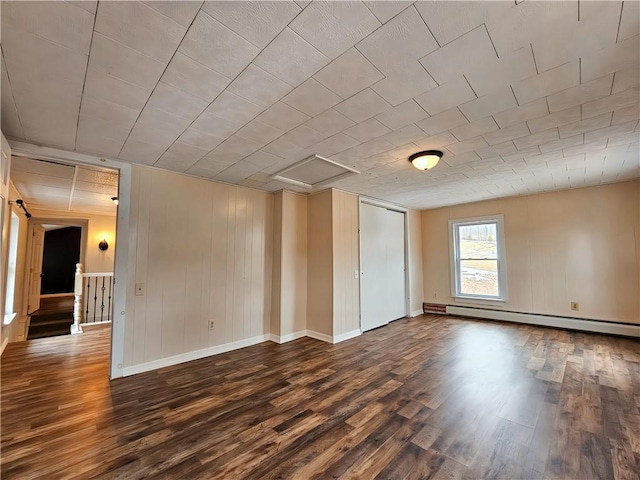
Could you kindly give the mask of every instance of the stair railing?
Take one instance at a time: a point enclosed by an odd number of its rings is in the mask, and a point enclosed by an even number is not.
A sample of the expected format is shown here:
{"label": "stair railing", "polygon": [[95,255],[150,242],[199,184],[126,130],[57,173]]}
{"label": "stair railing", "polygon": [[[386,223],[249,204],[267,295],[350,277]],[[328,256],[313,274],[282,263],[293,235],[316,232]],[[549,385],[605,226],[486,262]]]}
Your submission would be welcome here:
{"label": "stair railing", "polygon": [[113,307],[114,281],[113,272],[89,273],[84,273],[82,264],[76,264],[76,276],[74,294],[74,323],[72,327],[72,333],[82,333],[82,325],[104,323],[110,323],[113,316]]}

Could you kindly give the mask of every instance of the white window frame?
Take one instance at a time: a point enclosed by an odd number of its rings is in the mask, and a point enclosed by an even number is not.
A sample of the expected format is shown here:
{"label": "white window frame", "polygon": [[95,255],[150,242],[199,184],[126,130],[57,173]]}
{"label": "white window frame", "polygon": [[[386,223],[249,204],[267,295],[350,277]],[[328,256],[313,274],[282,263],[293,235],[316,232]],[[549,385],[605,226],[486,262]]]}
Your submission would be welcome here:
{"label": "white window frame", "polygon": [[[504,215],[500,214],[495,215],[449,220],[450,271],[451,283],[451,295],[454,299],[462,301],[486,303],[495,302],[506,302],[508,298],[507,293],[507,268],[505,244],[504,229]],[[498,283],[498,296],[493,296],[465,294],[460,291],[460,261],[458,232],[460,226],[477,225],[491,223],[496,224],[497,241]]]}

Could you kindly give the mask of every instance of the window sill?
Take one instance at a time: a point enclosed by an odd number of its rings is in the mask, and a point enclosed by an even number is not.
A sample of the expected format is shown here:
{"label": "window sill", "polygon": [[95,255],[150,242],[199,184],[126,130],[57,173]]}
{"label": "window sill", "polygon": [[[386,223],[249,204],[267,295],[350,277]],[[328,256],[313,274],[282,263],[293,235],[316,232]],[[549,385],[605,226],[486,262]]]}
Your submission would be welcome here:
{"label": "window sill", "polygon": [[10,325],[17,315],[17,313],[4,314],[3,325],[6,326]]}
{"label": "window sill", "polygon": [[502,307],[507,302],[506,298],[489,298],[477,297],[459,296],[455,296],[453,301],[457,303],[476,304],[498,306]]}

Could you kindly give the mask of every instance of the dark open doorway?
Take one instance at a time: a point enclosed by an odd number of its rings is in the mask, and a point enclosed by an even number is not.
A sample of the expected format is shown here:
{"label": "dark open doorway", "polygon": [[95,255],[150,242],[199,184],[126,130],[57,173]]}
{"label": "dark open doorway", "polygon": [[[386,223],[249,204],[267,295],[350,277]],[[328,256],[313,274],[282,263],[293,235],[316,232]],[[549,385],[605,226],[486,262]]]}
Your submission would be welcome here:
{"label": "dark open doorway", "polygon": [[41,291],[42,295],[73,293],[76,264],[80,261],[81,245],[81,226],[69,226],[45,231]]}

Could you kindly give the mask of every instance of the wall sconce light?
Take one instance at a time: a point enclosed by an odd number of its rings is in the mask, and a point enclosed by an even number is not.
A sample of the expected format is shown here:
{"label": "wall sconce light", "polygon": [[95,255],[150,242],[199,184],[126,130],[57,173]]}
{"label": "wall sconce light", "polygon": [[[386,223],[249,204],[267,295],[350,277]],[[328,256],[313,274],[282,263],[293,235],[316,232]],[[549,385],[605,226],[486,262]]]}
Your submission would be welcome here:
{"label": "wall sconce light", "polygon": [[99,249],[102,251],[106,251],[108,248],[108,244],[106,240],[107,239],[103,239],[98,245]]}
{"label": "wall sconce light", "polygon": [[32,215],[30,214],[24,204],[24,201],[21,199],[17,199],[16,202],[17,206],[23,210],[25,215],[27,219],[31,218]]}
{"label": "wall sconce light", "polygon": [[111,199],[114,203],[117,206],[119,203],[118,197],[111,197]]}

